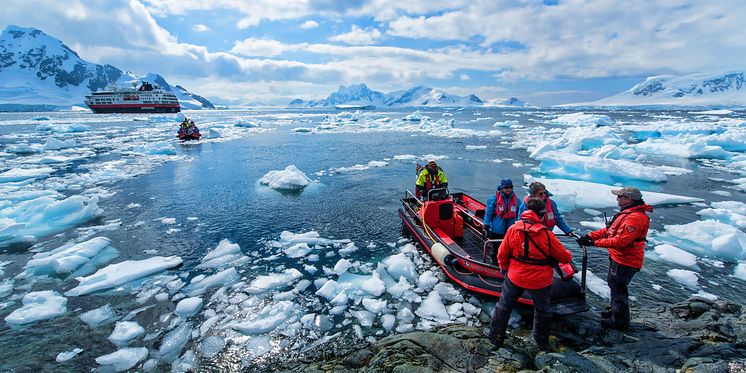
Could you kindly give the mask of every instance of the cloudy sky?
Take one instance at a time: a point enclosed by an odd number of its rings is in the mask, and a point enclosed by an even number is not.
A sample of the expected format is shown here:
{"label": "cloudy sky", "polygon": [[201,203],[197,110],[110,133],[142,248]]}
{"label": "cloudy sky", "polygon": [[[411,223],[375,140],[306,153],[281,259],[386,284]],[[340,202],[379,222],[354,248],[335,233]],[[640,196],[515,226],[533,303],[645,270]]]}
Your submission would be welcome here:
{"label": "cloudy sky", "polygon": [[481,0],[459,1],[431,0],[150,0],[49,0],[4,0],[0,26],[35,27],[63,41],[87,61],[107,63],[140,75],[150,72],[160,73],[171,83],[180,84],[221,104],[286,103],[292,98],[323,98],[340,86],[364,82],[372,89],[387,92],[423,85],[462,95],[474,93],[484,99],[514,97],[539,105],[596,100],[626,90],[645,77],[659,74],[718,73],[746,69],[746,0],[681,1],[677,0],[516,0]]}

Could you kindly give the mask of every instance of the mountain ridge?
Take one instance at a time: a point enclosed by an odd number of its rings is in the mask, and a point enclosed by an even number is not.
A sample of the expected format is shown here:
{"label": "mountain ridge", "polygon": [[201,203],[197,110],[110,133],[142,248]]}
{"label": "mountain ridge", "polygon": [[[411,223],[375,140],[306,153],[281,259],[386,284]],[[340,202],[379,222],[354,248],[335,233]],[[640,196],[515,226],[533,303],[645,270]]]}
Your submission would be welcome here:
{"label": "mountain ridge", "polygon": [[214,105],[203,97],[192,93],[178,85],[173,87],[159,74],[149,73],[140,78],[129,72],[124,72],[115,66],[107,64],[101,65],[83,60],[76,52],[59,40],[38,29],[8,25],[0,35],[0,111],[21,111],[62,110],[77,106],[86,107],[83,103],[86,94],[103,89],[112,84],[118,85],[151,79],[159,81],[151,81],[177,94],[183,109],[215,109]]}
{"label": "mountain ridge", "polygon": [[293,99],[287,106],[293,108],[325,108],[343,105],[347,106],[376,107],[423,107],[484,106],[507,107],[528,107],[526,103],[514,97],[502,100],[490,100],[486,102],[475,95],[461,96],[449,94],[439,89],[422,86],[416,86],[409,89],[385,93],[372,90],[364,83],[347,86],[339,86],[338,90],[330,94],[326,99],[312,100]]}
{"label": "mountain ridge", "polygon": [[730,71],[725,73],[715,74],[661,75],[648,77],[624,92],[591,102],[585,102],[561,105],[563,107],[576,107],[580,106],[599,107],[682,107],[709,108],[741,108],[746,107],[746,73],[738,71]]}

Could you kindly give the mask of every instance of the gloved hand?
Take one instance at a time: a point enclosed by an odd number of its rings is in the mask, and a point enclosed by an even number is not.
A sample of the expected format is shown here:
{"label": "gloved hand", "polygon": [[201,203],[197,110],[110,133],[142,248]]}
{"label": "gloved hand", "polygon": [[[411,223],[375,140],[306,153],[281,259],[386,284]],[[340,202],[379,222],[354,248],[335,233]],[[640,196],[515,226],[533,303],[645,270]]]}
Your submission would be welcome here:
{"label": "gloved hand", "polygon": [[573,232],[575,231],[571,231],[567,233],[566,232],[566,236],[574,238],[576,238],[577,240],[578,236]]}
{"label": "gloved hand", "polygon": [[489,232],[487,228],[486,228],[484,229],[483,229],[482,233],[485,240],[489,238]]}
{"label": "gloved hand", "polygon": [[594,246],[594,242],[589,235],[585,235],[577,239],[577,243],[582,246]]}

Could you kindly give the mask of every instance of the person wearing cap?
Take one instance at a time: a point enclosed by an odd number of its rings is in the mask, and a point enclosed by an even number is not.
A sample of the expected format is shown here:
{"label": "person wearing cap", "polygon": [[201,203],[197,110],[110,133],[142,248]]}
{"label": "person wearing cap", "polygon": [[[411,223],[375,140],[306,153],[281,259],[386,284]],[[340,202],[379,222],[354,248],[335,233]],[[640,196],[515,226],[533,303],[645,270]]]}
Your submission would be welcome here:
{"label": "person wearing cap", "polygon": [[448,188],[448,182],[444,173],[434,160],[431,160],[420,172],[416,181],[416,185],[417,191],[422,198],[426,198],[429,190],[437,188]]}
{"label": "person wearing cap", "polygon": [[491,321],[489,330],[484,333],[498,349],[504,344],[506,330],[511,312],[521,294],[528,291],[533,301],[534,310],[533,337],[538,346],[543,350],[549,349],[549,335],[553,313],[550,299],[553,280],[553,266],[556,262],[569,263],[573,256],[541,221],[540,214],[545,208],[545,202],[538,198],[529,198],[526,202],[527,208],[521,216],[521,220],[509,228],[499,248],[497,259],[504,278],[499,302],[496,306]]}
{"label": "person wearing cap", "polygon": [[642,268],[646,238],[650,223],[647,213],[652,212],[653,208],[645,203],[639,189],[632,187],[625,187],[621,189],[611,191],[616,197],[620,212],[615,215],[606,227],[583,236],[578,239],[579,245],[603,247],[608,249],[610,262],[607,280],[611,297],[610,307],[602,313],[603,318],[602,325],[606,327],[621,330],[628,330],[630,322],[630,315],[628,295],[628,286],[635,274]]}
{"label": "person wearing cap", "polygon": [[548,192],[544,184],[538,181],[534,181],[529,184],[529,195],[524,198],[524,204],[518,212],[519,218],[525,210],[525,202],[530,198],[537,198],[541,199],[545,202],[546,208],[544,212],[540,214],[543,224],[551,231],[556,225],[566,236],[573,236],[573,229],[568,226],[559,210],[556,202],[550,198],[552,194]]}
{"label": "person wearing cap", "polygon": [[484,221],[485,238],[496,239],[502,238],[505,234],[508,228],[514,224],[519,216],[517,211],[525,210],[523,201],[517,197],[513,190],[513,181],[509,178],[503,178],[497,188],[496,193],[487,199]]}

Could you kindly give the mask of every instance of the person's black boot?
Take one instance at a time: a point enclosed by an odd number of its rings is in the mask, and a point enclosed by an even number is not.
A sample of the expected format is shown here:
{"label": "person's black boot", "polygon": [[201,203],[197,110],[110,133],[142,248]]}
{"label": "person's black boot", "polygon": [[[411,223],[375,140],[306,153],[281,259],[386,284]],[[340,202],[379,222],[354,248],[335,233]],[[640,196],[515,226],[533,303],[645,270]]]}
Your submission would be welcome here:
{"label": "person's black boot", "polygon": [[600,314],[603,317],[601,318],[607,319],[611,318],[613,314],[611,309],[612,308],[607,306]]}
{"label": "person's black boot", "polygon": [[550,350],[549,343],[549,337],[551,326],[553,314],[549,313],[545,314],[536,313],[536,311],[534,315],[533,326],[533,337],[537,345],[540,349],[545,351]]}
{"label": "person's black boot", "polygon": [[485,331],[485,334],[497,349],[501,348],[505,340],[507,327],[510,316],[510,312],[502,309],[498,306],[496,306],[491,320],[489,331]]}

